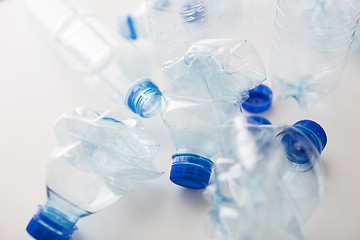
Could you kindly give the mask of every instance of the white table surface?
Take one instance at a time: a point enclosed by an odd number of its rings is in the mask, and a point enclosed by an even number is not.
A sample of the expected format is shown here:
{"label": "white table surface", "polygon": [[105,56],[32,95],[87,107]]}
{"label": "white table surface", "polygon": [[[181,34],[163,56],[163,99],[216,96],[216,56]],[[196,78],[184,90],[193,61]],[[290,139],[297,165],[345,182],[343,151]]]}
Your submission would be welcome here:
{"label": "white table surface", "polygon": [[[104,110],[108,107],[95,99],[84,87],[78,74],[70,69],[34,32],[28,21],[23,0],[0,0],[0,107],[1,111],[0,124],[0,239],[32,239],[24,229],[32,216],[37,210],[37,206],[46,202],[45,183],[46,163],[56,143],[52,127],[55,120],[63,113],[69,113],[77,107],[86,105],[98,110]],[[312,119],[320,123],[325,129],[328,135],[328,144],[323,153],[323,159],[326,171],[326,190],[324,199],[306,226],[309,240],[360,240],[360,170],[359,143],[360,129],[359,125],[360,115],[359,105],[360,101],[360,55],[350,54],[341,82],[333,92],[327,96],[317,105],[309,109],[300,108],[294,100],[282,101],[274,99],[272,108],[263,115],[275,123],[284,123],[291,124],[301,119]],[[107,240],[128,239],[132,240],[153,239],[164,240],[209,239],[204,228],[204,222],[210,206],[202,197],[202,191],[187,190],[169,182],[170,156],[175,152],[165,127],[159,117],[143,121],[151,130],[161,146],[156,163],[159,169],[165,171],[164,175],[159,179],[139,184],[117,203],[102,211],[79,221],[78,238],[88,240]],[[243,0],[241,4],[244,10],[243,21],[234,20],[232,36],[250,40],[256,46],[267,67],[269,58],[275,5],[275,0]],[[94,13],[98,14],[115,27],[116,17],[136,8],[140,1],[112,0],[82,0]],[[154,60],[153,63],[153,77],[163,90],[167,84]],[[143,40],[136,44],[152,58],[151,44]]]}

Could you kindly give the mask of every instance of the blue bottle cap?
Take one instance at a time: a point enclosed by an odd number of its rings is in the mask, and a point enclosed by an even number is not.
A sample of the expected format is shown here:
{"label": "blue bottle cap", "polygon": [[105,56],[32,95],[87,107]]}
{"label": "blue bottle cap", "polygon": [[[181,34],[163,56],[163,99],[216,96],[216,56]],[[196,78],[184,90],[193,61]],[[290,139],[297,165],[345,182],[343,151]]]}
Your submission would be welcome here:
{"label": "blue bottle cap", "polygon": [[265,111],[270,108],[272,100],[272,94],[273,96],[271,89],[265,85],[261,84],[255,88],[251,90],[249,90],[249,97],[243,104],[242,102],[242,107],[249,112],[254,113],[260,113]]}
{"label": "blue bottle cap", "polygon": [[213,162],[206,158],[193,154],[176,154],[172,156],[173,161],[170,174],[170,180],[174,183],[181,186],[188,188],[195,189],[203,189],[208,185],[210,177],[212,172]]}
{"label": "blue bottle cap", "polygon": [[33,216],[28,225],[26,229],[29,234],[36,239],[41,240],[69,240],[74,232],[77,228],[74,223],[70,221],[67,217],[55,209],[43,207],[44,208],[40,208],[39,212]]}
{"label": "blue bottle cap", "polygon": [[130,39],[135,40],[137,39],[137,35],[135,29],[133,19],[130,14],[129,16],[128,14],[127,18],[127,22],[129,29],[130,35]]}
{"label": "blue bottle cap", "polygon": [[138,38],[137,33],[135,27],[134,21],[137,21],[130,15],[129,15],[125,17],[120,17],[117,24],[118,26],[118,30],[121,36],[128,40],[135,40]]}
{"label": "blue bottle cap", "polygon": [[307,136],[317,148],[320,154],[322,151],[325,147],[327,143],[327,136],[325,130],[317,123],[311,120],[301,120],[292,125],[297,128]]}
{"label": "blue bottle cap", "polygon": [[294,163],[298,166],[302,165],[301,171],[306,171],[312,168],[314,164],[318,159],[319,155],[325,146],[327,141],[326,134],[323,128],[318,124],[310,120],[303,120],[296,123],[291,127],[286,129],[280,134],[282,137],[281,141],[285,149],[285,152],[288,160]]}
{"label": "blue bottle cap", "polygon": [[246,119],[249,124],[260,125],[271,125],[271,122],[267,119],[263,117],[259,116],[253,116],[255,115],[246,117]]}
{"label": "blue bottle cap", "polygon": [[159,113],[161,104],[161,93],[159,89],[153,82],[147,79],[132,87],[129,91],[127,95],[126,101],[129,108],[135,113],[142,117],[146,118],[154,116]]}

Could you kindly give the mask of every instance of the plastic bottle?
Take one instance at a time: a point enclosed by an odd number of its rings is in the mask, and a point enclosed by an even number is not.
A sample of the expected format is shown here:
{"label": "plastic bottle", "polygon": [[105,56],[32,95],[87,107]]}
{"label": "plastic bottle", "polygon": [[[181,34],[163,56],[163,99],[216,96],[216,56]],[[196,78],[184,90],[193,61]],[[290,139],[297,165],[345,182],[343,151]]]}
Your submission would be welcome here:
{"label": "plastic bottle", "polygon": [[176,57],[183,56],[190,45],[202,39],[217,38],[219,18],[218,19],[219,10],[219,6],[223,5],[214,0],[146,0],[137,11],[119,19],[119,30],[121,35],[128,39],[136,39],[142,37],[148,37],[152,40],[161,63],[172,59]]}
{"label": "plastic bottle", "polygon": [[97,95],[111,101],[111,103],[117,106],[123,103],[136,113],[142,117],[150,117],[156,114],[160,111],[161,94],[158,88],[150,78],[150,67],[145,57],[137,48],[127,41],[118,36],[118,34],[93,15],[84,11],[82,7],[76,6],[75,2],[71,2],[63,0],[28,0],[27,3],[29,12],[36,21],[41,27],[43,34],[59,52],[68,63],[72,67],[83,74],[86,78],[86,82],[96,90]]}
{"label": "plastic bottle", "polygon": [[320,154],[326,144],[326,135],[324,130],[315,122],[308,120],[299,121],[292,126],[254,125],[247,125],[242,117],[237,117],[234,121],[223,127],[221,133],[222,153],[215,161],[216,166],[214,183],[209,186],[205,193],[205,197],[214,204],[208,218],[207,226],[213,239],[266,239],[273,230],[289,235],[297,239],[306,239],[303,228],[305,223],[315,210],[322,196],[324,185],[324,174],[320,158]]}
{"label": "plastic bottle", "polygon": [[193,44],[185,56],[163,65],[163,69],[173,80],[169,87],[164,91],[164,101],[162,113],[162,118],[167,126],[172,140],[178,152],[172,156],[173,162],[169,179],[176,184],[184,187],[200,189],[207,186],[211,173],[213,165],[211,158],[219,152],[218,127],[240,112],[240,106],[247,94],[248,90],[254,88],[266,79],[266,75],[262,62],[255,49],[247,41],[218,39],[220,40],[204,40]]}
{"label": "plastic bottle", "polygon": [[157,177],[162,173],[157,172],[152,162],[157,152],[158,144],[154,141],[138,119],[124,118],[120,113],[108,111],[100,114],[88,108],[79,108],[74,111],[72,115],[65,115],[60,117],[55,124],[55,132],[60,146],[53,154],[48,164],[46,181],[47,191],[47,201],[45,206],[40,206],[38,213],[34,215],[27,227],[28,233],[36,239],[43,240],[63,240],[70,239],[73,232],[77,230],[76,223],[81,218],[94,213],[107,207],[119,199],[138,182]]}
{"label": "plastic bottle", "polygon": [[341,1],[333,0],[278,0],[277,10],[273,37],[270,72],[275,91],[281,98],[294,97],[300,104],[309,106],[318,102],[321,98],[332,90],[340,80],[359,17],[360,11],[360,2],[356,0],[345,0]]}

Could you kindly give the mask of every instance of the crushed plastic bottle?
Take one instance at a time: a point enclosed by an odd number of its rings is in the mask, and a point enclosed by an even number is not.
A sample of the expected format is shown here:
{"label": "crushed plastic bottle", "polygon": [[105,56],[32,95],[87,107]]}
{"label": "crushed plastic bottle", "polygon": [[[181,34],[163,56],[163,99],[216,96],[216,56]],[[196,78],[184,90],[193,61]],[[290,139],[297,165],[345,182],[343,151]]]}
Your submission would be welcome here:
{"label": "crushed plastic bottle", "polygon": [[59,146],[54,152],[48,164],[46,182],[48,199],[45,206],[40,207],[39,212],[33,216],[27,227],[28,233],[36,239],[43,240],[63,240],[70,239],[73,232],[77,229],[76,224],[79,219],[94,213],[107,207],[122,197],[138,182],[155,178],[161,175],[156,169],[152,162],[156,155],[159,146],[137,118],[125,118],[118,112],[107,111],[102,113],[96,112],[91,109],[82,107],[77,109],[70,115],[62,115],[55,124],[55,131]]}
{"label": "crushed plastic bottle", "polygon": [[161,93],[157,87],[150,78],[150,67],[148,62],[144,55],[132,44],[118,36],[119,35],[95,16],[85,11],[74,2],[59,0],[28,0],[27,5],[30,13],[42,30],[44,36],[59,52],[70,66],[84,75],[87,84],[92,86],[97,96],[106,100],[110,103],[117,107],[121,104],[123,104],[142,117],[150,117],[155,115],[160,112]]}
{"label": "crushed plastic bottle", "polygon": [[354,33],[360,14],[360,2],[357,0],[303,0],[299,1],[295,0],[278,0],[276,20],[273,37],[270,73],[276,94],[282,98],[293,97],[302,105],[309,106],[316,103],[336,86],[341,79],[342,74]]}
{"label": "crushed plastic bottle", "polygon": [[254,88],[265,80],[266,76],[262,61],[254,48],[246,41],[217,39],[219,40],[202,40],[191,46],[185,56],[164,64],[162,69],[174,80],[164,92],[164,101],[162,113],[162,117],[169,131],[172,140],[177,152],[173,157],[173,162],[169,179],[176,184],[186,187],[200,189],[207,186],[212,169],[213,163],[210,159],[219,152],[218,133],[218,127],[232,117],[240,112],[240,105],[246,99],[248,90]]}
{"label": "crushed plastic bottle", "polygon": [[204,197],[214,205],[209,213],[206,224],[206,228],[212,239],[216,239],[259,240],[267,239],[266,233],[270,224],[269,197],[274,189],[277,176],[277,168],[279,164],[281,154],[281,150],[273,140],[275,132],[273,128],[252,126],[252,132],[245,127],[245,120],[241,117],[237,117],[235,122],[230,121],[223,125],[220,134],[221,154],[215,161],[216,166],[214,176],[214,181],[207,188],[204,193]]}
{"label": "crushed plastic bottle", "polygon": [[146,0],[139,8],[138,10],[124,17],[119,18],[118,22],[120,34],[127,39],[135,39],[143,37],[148,37],[152,40],[161,63],[184,55],[189,46],[199,40],[213,38],[217,37],[219,29],[219,12],[220,6],[225,4],[212,0]]}
{"label": "crushed plastic bottle", "polygon": [[220,156],[215,161],[215,181],[205,190],[204,195],[213,205],[207,220],[207,227],[212,239],[225,239],[258,240],[267,239],[272,230],[288,235],[296,239],[305,239],[304,224],[315,210],[323,194],[324,182],[324,174],[320,158],[320,154],[326,144],[326,135],[323,129],[315,122],[308,120],[299,121],[292,126],[248,125],[243,117],[239,116],[233,120],[223,125],[220,134],[222,151]]}

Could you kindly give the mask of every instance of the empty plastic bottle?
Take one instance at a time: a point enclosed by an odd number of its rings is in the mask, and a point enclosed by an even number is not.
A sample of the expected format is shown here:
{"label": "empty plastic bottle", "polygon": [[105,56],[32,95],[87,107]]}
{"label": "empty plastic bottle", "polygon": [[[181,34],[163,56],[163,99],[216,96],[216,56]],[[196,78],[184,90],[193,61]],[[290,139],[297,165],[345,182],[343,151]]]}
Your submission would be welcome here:
{"label": "empty plastic bottle", "polygon": [[213,38],[217,37],[218,28],[218,24],[221,20],[218,18],[219,10],[219,6],[223,5],[214,0],[146,0],[137,11],[119,19],[118,21],[120,34],[128,39],[135,39],[143,37],[149,37],[153,42],[156,50],[161,62],[167,61],[184,55],[189,46],[199,40]]}
{"label": "empty plastic bottle", "polygon": [[219,133],[220,137],[221,153],[215,160],[215,169],[214,180],[207,188],[204,193],[204,197],[213,204],[208,216],[206,224],[206,228],[212,239],[262,240],[269,238],[267,234],[270,224],[270,216],[269,199],[275,186],[277,175],[277,171],[282,153],[277,141],[274,141],[275,131],[274,127],[259,127],[259,125],[247,125],[243,116],[238,116],[234,119],[230,120],[222,126]]}
{"label": "empty plastic bottle", "polygon": [[36,239],[43,240],[63,240],[70,239],[73,232],[77,230],[76,223],[81,218],[94,213],[107,207],[119,199],[138,182],[157,177],[162,173],[157,172],[152,162],[158,150],[158,145],[153,139],[138,119],[124,118],[120,113],[108,111],[100,114],[88,108],[79,108],[74,111],[72,115],[65,115],[59,118],[55,125],[55,132],[60,146],[53,154],[48,164],[46,182],[48,199],[45,205],[40,207],[38,213],[34,215],[27,227],[28,233]]}
{"label": "empty plastic bottle", "polygon": [[324,184],[324,175],[320,158],[320,154],[326,144],[326,135],[324,130],[315,122],[308,120],[299,121],[292,126],[247,125],[242,117],[237,117],[234,121],[224,126],[220,132],[221,136],[222,151],[220,157],[215,160],[216,167],[215,182],[208,187],[205,194],[206,198],[213,202],[213,207],[208,218],[208,229],[214,239],[266,239],[272,230],[289,235],[297,239],[305,239],[303,228],[305,223],[315,210],[322,196]]}
{"label": "empty plastic bottle", "polygon": [[118,36],[116,32],[112,30],[96,17],[84,11],[82,7],[75,6],[75,2],[71,2],[64,0],[28,0],[27,3],[29,12],[40,26],[44,34],[69,64],[72,67],[83,74],[86,78],[86,82],[92,86],[98,96],[107,99],[114,105],[124,104],[142,117],[150,117],[156,114],[160,111],[161,94],[158,88],[150,78],[150,67],[145,57],[137,48],[127,41]]}
{"label": "empty plastic bottle", "polygon": [[266,79],[266,75],[262,62],[255,49],[247,41],[218,39],[220,40],[204,40],[193,44],[185,56],[163,65],[163,70],[174,80],[164,92],[164,100],[162,116],[178,153],[172,156],[173,162],[169,179],[180,186],[199,189],[207,186],[212,171],[213,163],[210,159],[219,152],[218,129],[221,125],[233,116],[240,112],[240,105],[247,96],[247,90],[254,88]]}
{"label": "empty plastic bottle", "polygon": [[284,157],[279,166],[279,177],[274,194],[274,199],[272,203],[271,222],[271,227],[275,230],[285,233],[298,239],[306,239],[303,226],[313,213],[318,205],[323,195],[324,177],[323,169],[319,160],[320,154],[326,145],[327,140],[326,133],[319,124],[309,120],[304,120],[296,123],[293,128],[287,128],[281,132],[278,136],[284,148]]}
{"label": "empty plastic bottle", "polygon": [[318,102],[321,98],[332,90],[340,80],[359,17],[360,13],[360,2],[356,0],[278,0],[277,10],[273,38],[271,64],[270,72],[275,91],[281,98],[294,97],[301,105],[311,105]]}

